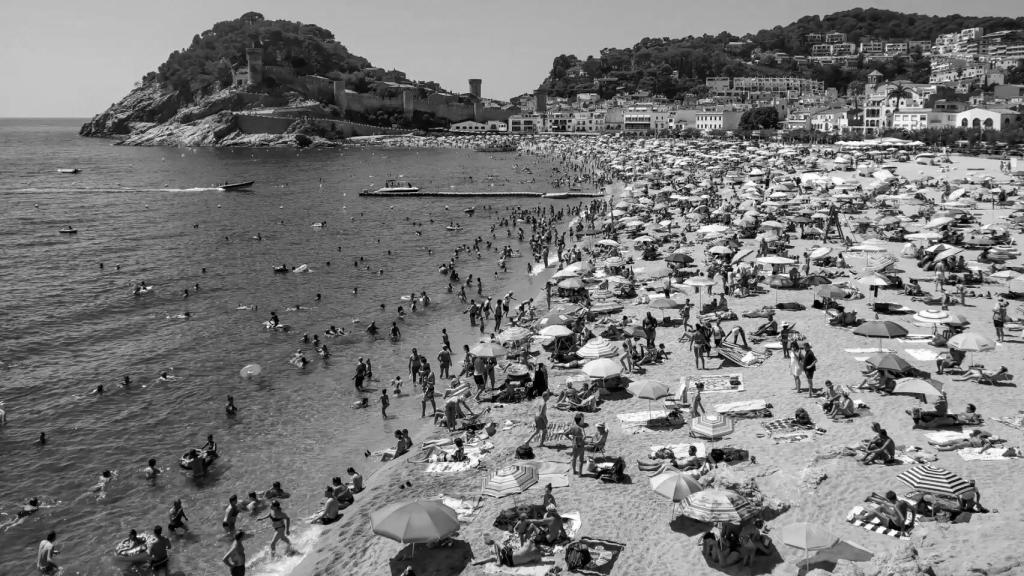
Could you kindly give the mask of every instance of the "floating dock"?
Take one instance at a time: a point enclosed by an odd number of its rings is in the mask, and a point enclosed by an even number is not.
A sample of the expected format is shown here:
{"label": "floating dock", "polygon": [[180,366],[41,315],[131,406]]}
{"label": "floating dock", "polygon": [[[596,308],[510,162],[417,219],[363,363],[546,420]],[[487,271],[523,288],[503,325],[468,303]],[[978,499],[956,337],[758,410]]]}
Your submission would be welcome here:
{"label": "floating dock", "polygon": [[459,197],[467,198],[474,197],[523,197],[561,199],[572,198],[588,198],[603,197],[602,192],[594,192],[572,191],[547,193],[524,191],[500,191],[464,192],[429,191],[387,192],[381,193],[367,190],[359,193],[359,196],[376,197]]}

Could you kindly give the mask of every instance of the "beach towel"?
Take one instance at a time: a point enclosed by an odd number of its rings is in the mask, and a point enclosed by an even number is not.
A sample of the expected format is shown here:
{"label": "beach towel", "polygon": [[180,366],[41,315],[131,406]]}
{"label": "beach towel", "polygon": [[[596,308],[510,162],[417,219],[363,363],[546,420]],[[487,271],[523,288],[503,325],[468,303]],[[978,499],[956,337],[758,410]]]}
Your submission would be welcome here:
{"label": "beach towel", "polygon": [[793,431],[777,433],[768,436],[777,444],[788,443],[809,442],[814,440],[815,434],[814,430],[804,430],[800,431]]}
{"label": "beach towel", "polygon": [[984,461],[1007,460],[1016,459],[1020,457],[1015,448],[992,447],[981,454],[981,448],[968,447],[957,450],[957,454],[965,461]]}
{"label": "beach towel", "polygon": [[723,342],[718,349],[718,353],[727,363],[738,366],[747,367],[754,367],[759,366],[771,357],[772,352],[766,348],[766,352],[762,353],[753,350],[742,346]]}
{"label": "beach towel", "polygon": [[569,424],[565,423],[552,423],[548,425],[547,434],[547,441],[550,442],[557,440],[566,440],[565,434],[569,427]]}
{"label": "beach towel", "polygon": [[651,431],[661,428],[677,428],[683,425],[685,421],[682,415],[676,413],[673,417],[669,417],[670,412],[662,409],[655,410],[622,414],[617,415],[624,432],[635,434]]}
{"label": "beach towel", "polygon": [[925,362],[930,361],[934,361],[940,356],[938,351],[927,349],[913,349],[909,348],[904,350],[906,354],[907,354],[916,360]]}
{"label": "beach towel", "polygon": [[552,488],[567,487],[570,485],[569,478],[570,464],[562,462],[535,462],[527,464],[537,469],[538,473],[538,483],[541,485],[551,484]]}
{"label": "beach towel", "polygon": [[707,375],[685,376],[685,382],[688,389],[688,397],[692,397],[696,390],[697,383],[702,383],[704,386],[702,393],[735,392],[740,392],[745,390],[742,374],[719,374],[717,375]]}
{"label": "beach towel", "polygon": [[590,553],[591,559],[589,563],[582,567],[576,570],[577,573],[592,576],[609,576],[612,572],[615,563],[624,549],[625,545],[620,543],[591,537],[584,537],[580,539],[580,543],[586,546]]}
{"label": "beach towel", "polygon": [[995,417],[991,419],[995,421],[1010,427],[1020,430],[1024,430],[1024,415],[1019,415],[1011,417]]}
{"label": "beach towel", "polygon": [[479,455],[475,456],[471,456],[467,453],[467,460],[459,462],[443,461],[432,462],[428,463],[425,469],[427,473],[437,474],[442,473],[453,473],[464,472],[477,467],[479,464]]}
{"label": "beach towel", "polygon": [[555,562],[549,559],[527,566],[511,567],[500,565],[496,562],[488,562],[483,565],[483,571],[488,574],[509,574],[515,576],[545,576],[551,568],[555,566]]}
{"label": "beach towel", "polygon": [[672,451],[676,458],[681,458],[687,456],[690,446],[696,446],[696,456],[702,458],[708,457],[705,443],[700,442],[694,443],[683,443],[668,445],[663,445],[651,446],[649,458],[654,459],[657,452],[662,449],[666,448]]}
{"label": "beach towel", "polygon": [[[910,540],[910,536],[898,536],[899,531],[888,527],[884,525],[882,520],[861,505],[853,507],[847,516],[846,521],[854,525],[862,528],[868,531],[904,540]],[[871,513],[870,520],[863,520],[858,517],[861,513],[867,511]]]}
{"label": "beach towel", "polygon": [[763,398],[725,403],[715,404],[712,409],[719,414],[727,414],[734,417],[745,418],[763,417],[770,412],[767,403]]}
{"label": "beach towel", "polygon": [[895,351],[890,349],[876,348],[856,348],[852,349],[844,349],[845,352],[853,354],[864,354],[887,353],[892,353]]}
{"label": "beach towel", "polygon": [[907,446],[903,447],[897,447],[895,454],[895,458],[900,461],[907,464],[921,464],[933,462],[938,460],[938,456],[921,448],[913,446]]}
{"label": "beach towel", "polygon": [[761,423],[762,427],[770,433],[768,434],[781,433],[813,429],[813,425],[806,426],[797,424],[795,418],[781,418]]}
{"label": "beach towel", "polygon": [[942,444],[953,440],[964,439],[968,439],[970,435],[970,430],[959,431],[949,430],[943,430],[941,431],[934,431],[925,433],[924,435],[929,442]]}
{"label": "beach towel", "polygon": [[929,333],[910,333],[905,336],[901,338],[896,339],[896,341],[904,344],[918,344],[924,341],[932,340],[933,335]]}
{"label": "beach towel", "polygon": [[465,499],[448,496],[441,494],[437,499],[447,506],[455,510],[459,521],[463,523],[468,523],[475,519],[476,514],[479,510],[479,497],[471,499]]}

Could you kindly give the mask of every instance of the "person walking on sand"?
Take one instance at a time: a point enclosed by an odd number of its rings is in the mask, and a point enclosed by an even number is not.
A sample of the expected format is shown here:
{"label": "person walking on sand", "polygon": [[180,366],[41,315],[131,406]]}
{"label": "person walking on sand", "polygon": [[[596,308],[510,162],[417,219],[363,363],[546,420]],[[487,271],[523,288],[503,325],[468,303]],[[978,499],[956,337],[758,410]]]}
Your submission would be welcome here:
{"label": "person walking on sand", "polygon": [[231,547],[221,560],[229,569],[230,576],[245,576],[246,569],[245,568],[246,561],[245,550],[242,541],[245,536],[244,531],[239,531],[234,534],[234,538]]}
{"label": "person walking on sand", "polygon": [[551,396],[550,392],[546,391],[534,402],[534,417],[535,429],[524,445],[529,445],[537,434],[540,433],[540,441],[539,446],[544,448],[544,443],[547,438],[547,428],[548,424],[546,410],[548,401]]}
{"label": "person walking on sand", "polygon": [[429,401],[432,408],[432,415],[436,413],[435,388],[436,380],[433,374],[430,370],[429,364],[425,364],[424,370],[421,374],[420,382],[422,394],[421,401],[421,418],[425,417],[425,407]]}
{"label": "person walking on sand", "polygon": [[791,341],[789,344],[789,350],[790,370],[794,379],[795,387],[795,391],[798,393],[802,392],[800,375],[804,373],[803,360],[799,345],[796,341]]}
{"label": "person walking on sand", "polygon": [[997,338],[996,342],[1004,342],[1004,324],[1007,318],[1006,308],[1008,307],[1008,302],[1000,297],[993,309],[993,323]]}
{"label": "person walking on sand", "polygon": [[[574,417],[573,423],[566,432],[566,437],[570,439],[571,445],[571,467],[573,474],[583,475],[583,469],[585,461],[585,436],[582,426],[584,417],[582,413],[577,413]],[[577,460],[579,463],[579,470],[577,473]]]}
{"label": "person walking on sand", "polygon": [[704,384],[699,381],[696,385],[696,391],[690,402],[690,413],[691,421],[704,414],[705,410],[702,403],[701,393],[704,388]]}

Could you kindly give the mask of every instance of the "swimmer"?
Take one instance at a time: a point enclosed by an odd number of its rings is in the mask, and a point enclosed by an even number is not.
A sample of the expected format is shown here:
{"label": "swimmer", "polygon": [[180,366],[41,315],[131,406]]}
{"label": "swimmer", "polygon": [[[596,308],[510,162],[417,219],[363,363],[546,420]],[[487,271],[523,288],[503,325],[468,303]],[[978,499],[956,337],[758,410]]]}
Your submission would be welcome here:
{"label": "swimmer", "polygon": [[4,408],[4,401],[0,401],[0,426],[6,426],[7,421],[6,412]]}
{"label": "swimmer", "polygon": [[246,510],[251,514],[257,514],[262,508],[266,506],[266,502],[258,497],[257,493],[253,491],[248,493],[248,499],[245,505]]}
{"label": "swimmer", "polygon": [[177,380],[177,376],[169,375],[167,371],[162,371],[156,382],[167,382]]}
{"label": "swimmer", "polygon": [[106,491],[107,485],[115,478],[115,474],[109,470],[104,470],[101,475],[96,485],[91,488],[91,491],[97,493],[97,500],[106,498]]}
{"label": "swimmer", "polygon": [[316,302],[320,302],[322,300],[322,296],[321,293],[317,293],[315,299]]}
{"label": "swimmer", "polygon": [[234,397],[228,394],[227,398],[227,402],[225,406],[225,412],[227,416],[232,417],[237,414],[237,408],[234,403]]}
{"label": "swimmer", "polygon": [[104,393],[104,386],[101,384],[97,385],[89,394],[89,395],[93,395],[102,396]]}
{"label": "swimmer", "polygon": [[152,458],[148,460],[148,465],[144,470],[144,474],[147,481],[150,485],[156,485],[157,476],[162,473],[156,465],[156,460]]}

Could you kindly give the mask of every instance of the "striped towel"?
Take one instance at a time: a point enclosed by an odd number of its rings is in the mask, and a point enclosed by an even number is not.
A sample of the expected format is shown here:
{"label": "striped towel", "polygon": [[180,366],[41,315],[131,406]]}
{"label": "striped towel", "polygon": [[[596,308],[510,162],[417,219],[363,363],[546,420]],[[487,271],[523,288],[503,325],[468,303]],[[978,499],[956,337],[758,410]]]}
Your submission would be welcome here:
{"label": "striped towel", "polygon": [[[901,540],[910,540],[910,536],[898,536],[899,531],[888,527],[884,525],[882,520],[870,510],[859,505],[852,508],[846,519],[847,522],[866,530],[887,536],[897,538]],[[859,517],[864,511],[871,515],[867,521]]]}
{"label": "striped towel", "polygon": [[782,418],[761,423],[762,427],[766,429],[770,434],[781,432],[790,432],[796,430],[808,430],[813,428],[813,426],[804,426],[796,424],[795,418]]}
{"label": "striped towel", "polygon": [[549,423],[547,431],[547,441],[560,440],[565,440],[566,438],[565,434],[569,428],[569,424],[565,423]]}

